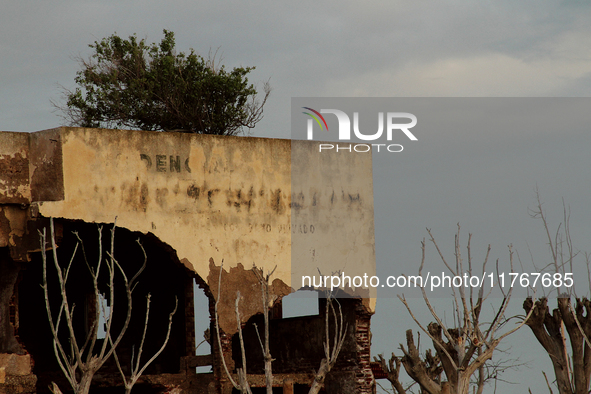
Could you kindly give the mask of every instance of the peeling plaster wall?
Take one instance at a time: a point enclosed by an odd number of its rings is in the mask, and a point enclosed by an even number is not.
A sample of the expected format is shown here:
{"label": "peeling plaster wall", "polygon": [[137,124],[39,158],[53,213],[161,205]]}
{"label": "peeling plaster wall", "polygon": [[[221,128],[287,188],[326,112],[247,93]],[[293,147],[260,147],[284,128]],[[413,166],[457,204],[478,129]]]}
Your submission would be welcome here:
{"label": "peeling plaster wall", "polygon": [[23,255],[21,247],[22,239],[26,233],[27,221],[29,217],[28,207],[32,199],[30,183],[30,154],[29,141],[30,133],[0,132],[0,248],[10,246],[12,257],[16,260],[27,259]]}
{"label": "peeling plaster wall", "polygon": [[290,190],[290,141],[204,136],[195,136],[187,134],[64,128],[61,132],[65,197],[63,201],[39,203],[40,215],[83,220],[87,222],[113,222],[117,216],[117,225],[135,231],[150,232],[175,249],[180,260],[203,278],[208,277],[210,257],[219,265],[223,259],[225,267],[234,267],[241,263],[248,268],[254,263],[263,269],[271,269],[278,263],[277,276],[289,284],[290,268],[290,214],[289,210]]}
{"label": "peeling plaster wall", "polygon": [[28,204],[31,200],[31,193],[29,185],[29,135],[26,133],[0,132],[0,204]]}
{"label": "peeling plaster wall", "polygon": [[[375,274],[375,261],[373,223],[373,196],[371,174],[371,154],[317,152],[317,146],[311,142],[255,138],[64,127],[31,134],[0,133],[0,159],[11,160],[21,157],[27,158],[27,146],[30,151],[28,174],[21,178],[9,176],[17,185],[7,184],[5,176],[0,175],[0,204],[1,198],[36,202],[32,208],[35,215],[96,222],[112,223],[117,216],[117,225],[133,231],[152,233],[175,250],[180,261],[209,283],[210,288],[215,289],[218,275],[211,275],[210,261],[218,268],[223,261],[225,272],[241,266],[248,270],[253,264],[267,272],[278,266],[272,278],[279,281],[274,287],[280,297],[289,289],[301,287],[297,274],[317,274],[317,266],[326,275],[341,269],[349,275]],[[235,328],[221,326],[232,333]]]}

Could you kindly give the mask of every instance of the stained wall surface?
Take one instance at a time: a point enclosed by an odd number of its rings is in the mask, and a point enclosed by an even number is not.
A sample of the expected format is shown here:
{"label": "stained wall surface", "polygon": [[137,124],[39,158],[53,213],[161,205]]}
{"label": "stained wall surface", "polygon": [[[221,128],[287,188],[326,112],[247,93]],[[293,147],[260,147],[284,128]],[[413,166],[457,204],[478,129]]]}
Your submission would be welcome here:
{"label": "stained wall surface", "polygon": [[152,233],[175,250],[179,260],[207,282],[215,297],[218,277],[212,270],[223,262],[225,271],[248,269],[255,265],[267,272],[277,267],[273,275],[277,294],[301,287],[294,278],[320,268],[324,275],[344,269],[348,275],[375,274],[375,261],[373,223],[373,196],[371,174],[371,154],[317,152],[317,146],[309,142],[272,139],[64,127],[31,134],[0,133],[0,165],[8,160],[19,161],[28,172],[17,175],[4,172],[0,177],[0,203],[32,204],[35,215],[113,224],[116,217],[117,226],[144,233]]}

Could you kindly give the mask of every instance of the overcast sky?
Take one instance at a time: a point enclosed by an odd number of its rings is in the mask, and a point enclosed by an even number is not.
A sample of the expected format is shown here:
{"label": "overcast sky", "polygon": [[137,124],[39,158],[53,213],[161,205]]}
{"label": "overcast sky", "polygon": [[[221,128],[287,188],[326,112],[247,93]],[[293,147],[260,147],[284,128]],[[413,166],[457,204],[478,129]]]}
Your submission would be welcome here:
{"label": "overcast sky", "polygon": [[[297,2],[241,1],[29,1],[11,2],[4,0],[0,14],[0,131],[35,131],[59,126],[60,120],[53,111],[49,100],[60,100],[60,85],[72,88],[78,65],[74,58],[90,56],[88,44],[114,33],[125,37],[133,33],[152,42],[162,39],[162,29],[175,31],[179,51],[193,48],[202,55],[217,51],[226,67],[257,66],[249,80],[260,85],[269,78],[273,91],[265,110],[265,117],[253,132],[255,136],[290,138],[290,97],[328,96],[343,97],[589,97],[591,92],[591,4],[587,1],[377,1],[301,1]],[[456,223],[460,222],[466,234],[472,232],[481,249],[491,242],[499,258],[513,242],[522,256],[528,256],[528,247],[541,251],[536,258],[544,256],[543,232],[536,221],[528,217],[528,210],[535,202],[534,187],[538,187],[555,224],[560,218],[562,197],[571,205],[573,236],[583,250],[591,232],[589,131],[564,128],[543,135],[471,134],[450,135],[439,150],[432,142],[395,158],[375,158],[374,165],[377,264],[380,275],[388,275],[393,264],[407,264],[420,258],[419,241],[426,235],[425,227],[433,228],[442,243],[452,246]],[[539,360],[509,378],[518,384],[504,386],[499,392],[509,393],[542,392],[540,368],[552,375],[551,364],[526,327],[512,343],[522,361]],[[372,322],[374,353],[395,351],[404,339],[404,329],[415,328],[395,299],[381,301]],[[416,312],[429,322],[421,303],[415,303]],[[519,311],[522,300],[517,299],[514,311]]]}

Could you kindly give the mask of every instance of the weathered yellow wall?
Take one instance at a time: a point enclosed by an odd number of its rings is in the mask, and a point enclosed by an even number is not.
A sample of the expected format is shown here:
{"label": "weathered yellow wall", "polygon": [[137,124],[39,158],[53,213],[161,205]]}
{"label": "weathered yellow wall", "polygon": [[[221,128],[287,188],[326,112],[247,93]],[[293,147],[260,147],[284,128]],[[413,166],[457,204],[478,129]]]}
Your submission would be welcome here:
{"label": "weathered yellow wall", "polygon": [[[371,153],[335,152],[318,152],[318,142],[308,141],[294,141],[292,145],[292,238],[292,275],[294,288],[301,287],[301,276],[333,275],[339,272],[351,277],[367,275],[371,277],[375,274],[373,191]],[[366,297],[375,297],[373,289],[357,289],[353,292],[349,289],[349,294]]]}
{"label": "weathered yellow wall", "polygon": [[267,270],[278,264],[277,276],[289,278],[290,270],[290,209],[290,141],[247,138],[222,138],[211,136],[196,136],[186,134],[65,128],[62,132],[63,169],[65,197],[64,201],[41,203],[39,211],[42,215],[84,220],[88,222],[112,222],[117,216],[117,225],[134,231],[151,232],[175,249],[180,260],[197,272],[203,278],[207,278],[210,257],[219,265],[223,259],[226,266],[235,266],[240,263],[249,268],[253,263]]}
{"label": "weathered yellow wall", "polygon": [[[210,283],[218,278],[210,275],[210,258],[218,267],[223,260],[225,270],[242,264],[248,270],[253,264],[267,272],[278,266],[273,277],[296,289],[301,286],[299,275],[318,275],[318,267],[325,276],[343,269],[349,275],[375,274],[371,154],[318,152],[317,144],[305,141],[133,131],[74,128],[60,128],[31,135],[31,148],[44,157],[52,156],[52,160],[32,159],[31,173],[39,174],[32,195],[41,216],[110,223],[117,217],[117,225],[133,231],[152,233],[175,250],[180,261]],[[50,174],[54,188],[44,195],[43,174]]]}

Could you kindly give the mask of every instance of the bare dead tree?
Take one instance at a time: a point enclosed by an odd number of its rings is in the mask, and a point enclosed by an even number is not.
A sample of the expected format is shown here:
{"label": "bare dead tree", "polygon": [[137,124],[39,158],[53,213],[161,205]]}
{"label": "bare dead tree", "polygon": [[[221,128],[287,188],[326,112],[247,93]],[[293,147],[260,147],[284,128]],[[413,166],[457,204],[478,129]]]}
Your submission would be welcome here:
{"label": "bare dead tree", "polygon": [[[67,265],[63,268],[58,258],[53,219],[50,219],[50,234],[48,242],[45,228],[40,234],[41,249],[43,268],[43,278],[42,287],[44,291],[45,304],[53,340],[54,353],[61,369],[75,393],[85,394],[89,392],[93,376],[113,353],[125,334],[131,320],[132,300],[132,292],[137,279],[146,266],[147,257],[143,246],[137,241],[144,256],[144,261],[142,266],[129,281],[122,268],[114,257],[115,234],[116,224],[111,230],[111,248],[103,258],[102,226],[98,226],[98,255],[95,264],[91,264],[87,258],[82,241],[77,233],[74,233],[77,239],[77,244]],[[87,335],[80,341],[80,333],[76,333],[73,326],[75,304],[69,302],[66,286],[74,259],[79,248],[91,276],[93,284],[93,293],[96,307],[91,327]],[[112,325],[115,302],[115,279],[116,271],[120,272],[124,279],[127,305],[127,313],[126,318],[121,329],[116,334]],[[59,290],[60,306],[56,317],[52,314],[47,276],[47,269],[48,259],[45,248],[50,241],[53,260],[59,283]],[[99,278],[102,269],[106,269],[108,276],[107,286],[108,290],[107,300],[111,307],[105,322],[106,339],[100,345],[97,340],[101,307],[100,303],[101,293],[99,286]],[[64,325],[67,331],[68,343],[64,345],[60,339],[60,330]],[[58,391],[57,385],[53,384],[53,393]]]}
{"label": "bare dead tree", "polygon": [[[325,327],[324,352],[325,356],[321,361],[320,367],[316,373],[308,394],[317,394],[323,388],[325,379],[327,375],[335,365],[344,343],[348,326],[344,322],[342,310],[339,302],[329,291],[326,298]],[[333,329],[332,342],[331,340],[330,319],[333,318]],[[336,309],[333,303],[336,303]]]}
{"label": "bare dead tree", "polygon": [[58,385],[54,382],[51,382],[50,386],[49,387],[50,392],[51,392],[54,394],[63,394],[61,390]]}
{"label": "bare dead tree", "polygon": [[[121,366],[116,350],[113,353],[117,367],[124,381],[125,393],[129,394],[137,381],[141,376],[145,370],[162,352],[168,343],[170,336],[172,325],[172,320],[177,310],[178,304],[178,300],[175,296],[175,306],[173,310],[169,315],[167,333],[161,347],[149,360],[145,362],[142,367],[140,363],[148,327],[149,317],[151,298],[151,294],[148,294],[146,298],[146,311],[144,329],[138,351],[137,357],[134,363],[134,355],[132,352],[131,363],[131,373],[128,379]],[[109,340],[111,340],[109,335]]]}
{"label": "bare dead tree", "polygon": [[[237,324],[237,328],[239,335],[242,359],[242,368],[237,368],[238,381],[235,380],[229,370],[223,354],[221,356],[222,362],[226,375],[235,389],[242,393],[252,394],[251,388],[247,379],[246,356],[242,331],[242,326],[239,308],[239,303],[242,298],[238,290],[235,305],[235,311]],[[222,282],[221,282],[223,267],[223,260],[220,267],[218,283],[218,293],[214,308],[216,330],[218,345],[220,352],[223,352],[219,325],[218,306],[221,295],[221,288]],[[265,308],[266,314],[268,308]]]}
{"label": "bare dead tree", "polygon": [[[398,296],[419,328],[431,339],[434,351],[428,350],[423,357],[414,339],[412,330],[406,331],[406,347],[401,344],[402,357],[391,356],[388,365],[382,355],[377,359],[387,373],[393,388],[398,394],[407,394],[407,388],[403,387],[399,378],[401,364],[412,380],[418,383],[423,393],[434,394],[468,394],[473,390],[478,394],[482,394],[486,381],[493,377],[488,371],[487,366],[501,341],[524,325],[530,315],[524,318],[513,328],[504,329],[512,317],[506,318],[506,312],[511,296],[511,289],[507,293],[501,288],[503,299],[494,311],[491,322],[484,322],[481,314],[483,305],[491,293],[490,289],[485,295],[485,286],[480,286],[476,292],[471,286],[467,289],[463,286],[451,287],[454,308],[453,312],[455,327],[447,327],[431,303],[423,282],[420,286],[424,301],[434,321],[426,326],[418,320],[404,296]],[[468,275],[472,278],[474,267],[471,249],[471,233],[468,238],[467,251],[467,267],[464,261],[460,245],[460,226],[458,225],[454,248],[455,262],[453,266],[449,264],[435,240],[430,230],[427,230],[431,241],[444,265],[453,277]],[[425,259],[425,240],[421,245],[422,257],[418,276],[422,278]],[[490,253],[490,244],[482,264],[482,276],[484,277]],[[513,272],[513,253],[509,245],[509,264]]]}
{"label": "bare dead tree", "polygon": [[[557,308],[550,312],[547,296],[535,302],[530,297],[523,302],[523,307],[526,312],[530,311],[531,317],[526,323],[538,341],[548,354],[552,363],[556,379],[555,384],[560,394],[585,394],[589,393],[591,382],[591,344],[589,340],[591,336],[591,301],[584,297],[580,299],[576,294],[576,290],[573,281],[573,286],[558,287]],[[563,201],[563,217],[555,231],[551,230],[551,226],[543,209],[539,192],[536,189],[537,205],[530,213],[533,218],[540,219],[544,228],[550,255],[550,263],[542,267],[535,267],[542,272],[549,272],[560,275],[563,279],[567,273],[572,275],[574,268],[578,265],[582,265],[577,259],[583,258],[587,268],[589,283],[591,287],[589,254],[582,254],[574,248],[570,231],[570,210]]]}
{"label": "bare dead tree", "polygon": [[[276,268],[265,276],[261,270],[254,266],[252,270],[258,280],[261,287],[261,296],[263,307],[264,322],[265,326],[264,331],[264,341],[261,337],[257,327],[255,326],[256,331],[264,358],[264,368],[267,394],[272,394],[273,375],[272,374],[272,361],[274,361],[270,353],[269,334],[269,305],[275,301],[275,296],[272,296],[269,291],[269,280]],[[250,385],[247,378],[246,352],[245,349],[239,305],[242,297],[238,290],[235,303],[235,310],[242,360],[242,368],[237,368],[238,381],[234,380],[230,372],[223,356],[221,358],[227,376],[234,387],[236,389],[242,393],[251,393]],[[217,337],[219,348],[222,349],[218,315],[218,304],[221,294],[221,279],[223,267],[223,261],[220,267],[220,273],[218,283],[218,296],[214,307],[215,315]]]}
{"label": "bare dead tree", "polygon": [[[402,358],[396,356],[392,353],[391,357],[387,362],[381,353],[376,357],[374,357],[375,361],[379,362],[382,370],[386,372],[388,380],[397,394],[407,394],[415,382],[405,388],[401,382],[400,377]],[[438,354],[433,355],[431,349],[428,349],[425,353],[423,360],[428,377],[435,382],[440,382],[440,376],[443,371]],[[412,330],[407,330],[407,346],[410,352],[418,352],[413,340]]]}
{"label": "bare dead tree", "polygon": [[[348,326],[344,321],[341,306],[332,294],[328,293],[326,306],[325,321],[324,357],[310,387],[309,394],[318,394],[323,387],[326,376],[334,366],[344,343]],[[269,341],[270,336],[269,329],[269,307],[274,303],[276,296],[271,295],[269,289],[269,280],[276,268],[264,276],[262,270],[254,266],[252,270],[257,278],[261,287],[261,297],[263,304],[263,312],[265,327],[263,340],[255,324],[255,328],[264,359],[264,368],[267,394],[272,394],[273,377],[272,372],[272,364],[274,360],[271,355]],[[235,311],[242,361],[242,368],[236,369],[238,379],[236,381],[231,374],[223,356],[221,357],[223,366],[227,376],[234,388],[243,393],[252,394],[247,375],[246,356],[239,305],[242,298],[238,290],[235,305]],[[218,320],[218,304],[221,294],[221,278],[223,267],[222,261],[218,282],[218,296],[214,308],[218,346],[222,349],[220,330]],[[331,328],[331,318],[333,323]]]}
{"label": "bare dead tree", "polygon": [[253,270],[258,280],[261,287],[261,296],[264,313],[263,312],[265,328],[264,329],[264,344],[261,338],[258,329],[255,323],[255,328],[264,358],[264,366],[266,386],[266,394],[272,394],[273,377],[272,372],[272,362],[274,361],[270,354],[269,333],[269,307],[272,306],[276,298],[274,295],[270,295],[269,288],[269,281],[270,277],[274,272],[277,267],[275,267],[271,272],[266,275],[263,275],[263,271],[253,266]]}

